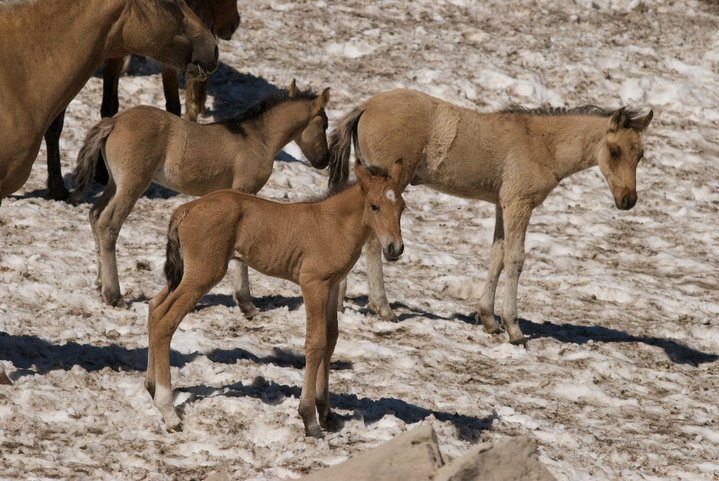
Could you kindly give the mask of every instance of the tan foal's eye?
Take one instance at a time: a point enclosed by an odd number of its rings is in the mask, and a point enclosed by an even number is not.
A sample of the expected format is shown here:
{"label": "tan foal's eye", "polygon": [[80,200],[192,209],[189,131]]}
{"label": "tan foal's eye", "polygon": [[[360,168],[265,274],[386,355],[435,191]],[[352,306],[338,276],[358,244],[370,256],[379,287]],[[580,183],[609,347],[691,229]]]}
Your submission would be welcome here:
{"label": "tan foal's eye", "polygon": [[619,154],[617,150],[613,148],[610,148],[609,152],[611,157],[615,159],[619,157]]}
{"label": "tan foal's eye", "polygon": [[379,210],[379,207],[373,204],[370,205],[372,211],[376,211],[375,212]]}

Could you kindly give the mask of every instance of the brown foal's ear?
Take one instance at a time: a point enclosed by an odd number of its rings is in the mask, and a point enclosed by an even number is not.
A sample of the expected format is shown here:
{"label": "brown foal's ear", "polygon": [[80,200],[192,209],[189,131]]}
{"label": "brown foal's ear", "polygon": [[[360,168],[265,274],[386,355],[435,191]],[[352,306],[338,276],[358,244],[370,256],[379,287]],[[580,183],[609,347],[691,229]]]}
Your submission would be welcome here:
{"label": "brown foal's ear", "polygon": [[634,123],[637,130],[641,132],[647,129],[647,128],[649,124],[653,118],[653,110],[650,110],[648,114],[644,117],[638,120]]}
{"label": "brown foal's ear", "polygon": [[313,106],[316,112],[318,112],[325,107],[329,100],[329,95],[330,89],[328,86],[313,102]]}
{"label": "brown foal's ear", "polygon": [[360,185],[363,191],[363,192],[367,192],[371,179],[371,174],[359,161],[355,161],[354,171]]}
{"label": "brown foal's ear", "polygon": [[402,172],[403,166],[403,162],[402,158],[398,158],[395,162],[392,168],[389,176],[391,180],[397,184],[399,184]]}
{"label": "brown foal's ear", "polygon": [[295,79],[293,79],[289,87],[289,97],[295,97],[299,94],[299,89],[297,88]]}
{"label": "brown foal's ear", "polygon": [[626,128],[626,118],[625,111],[626,107],[622,107],[615,111],[610,120],[609,125],[609,132],[615,132],[621,128]]}

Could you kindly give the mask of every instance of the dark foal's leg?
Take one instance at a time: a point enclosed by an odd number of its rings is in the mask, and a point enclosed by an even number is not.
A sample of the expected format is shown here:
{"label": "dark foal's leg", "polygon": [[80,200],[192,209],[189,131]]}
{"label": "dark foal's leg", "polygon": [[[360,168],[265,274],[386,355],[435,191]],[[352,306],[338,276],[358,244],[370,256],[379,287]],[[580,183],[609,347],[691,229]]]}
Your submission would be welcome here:
{"label": "dark foal's leg", "polygon": [[69,197],[69,193],[64,184],[62,176],[60,157],[59,140],[63,128],[65,112],[64,110],[55,119],[45,133],[44,137],[47,149],[47,166],[48,174],[47,183],[48,191],[45,197],[53,200],[66,201]]}

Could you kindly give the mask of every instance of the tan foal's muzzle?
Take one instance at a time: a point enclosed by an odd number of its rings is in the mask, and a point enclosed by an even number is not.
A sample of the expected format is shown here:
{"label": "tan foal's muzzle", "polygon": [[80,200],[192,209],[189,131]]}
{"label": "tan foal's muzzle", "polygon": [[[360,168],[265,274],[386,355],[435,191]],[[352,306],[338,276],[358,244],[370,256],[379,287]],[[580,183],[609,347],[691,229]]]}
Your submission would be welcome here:
{"label": "tan foal's muzzle", "polygon": [[636,189],[623,188],[618,195],[614,196],[615,200],[615,204],[618,209],[623,210],[628,210],[635,206],[638,199]]}

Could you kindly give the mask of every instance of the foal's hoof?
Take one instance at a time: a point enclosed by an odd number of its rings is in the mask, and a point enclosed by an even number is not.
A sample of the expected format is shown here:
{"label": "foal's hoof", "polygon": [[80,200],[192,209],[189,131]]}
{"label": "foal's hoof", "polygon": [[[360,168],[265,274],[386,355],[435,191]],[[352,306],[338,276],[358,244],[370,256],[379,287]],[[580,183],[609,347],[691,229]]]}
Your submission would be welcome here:
{"label": "foal's hoof", "polygon": [[50,188],[45,196],[45,199],[49,200],[62,201],[66,201],[70,198],[70,194],[68,190],[64,186],[61,188]]}
{"label": "foal's hoof", "polygon": [[371,302],[369,306],[382,320],[389,322],[394,322],[392,323],[398,322],[398,318],[387,304],[383,304],[379,306]]}
{"label": "foal's hoof", "polygon": [[495,334],[500,332],[501,328],[500,326],[494,317],[494,315],[489,316],[485,315],[481,315],[477,314],[475,317],[476,321],[482,323],[484,331],[489,334]]}
{"label": "foal's hoof", "polygon": [[324,437],[324,435],[319,425],[313,425],[315,426],[310,426],[305,428],[306,434],[306,436],[320,439]]}
{"label": "foal's hoof", "polygon": [[321,428],[329,432],[335,432],[340,430],[341,426],[340,418],[333,413],[329,412],[325,419],[320,421]]}
{"label": "foal's hoof", "polygon": [[526,346],[527,341],[524,335],[520,334],[521,335],[515,336],[510,335],[509,342],[514,345],[519,345]]}
{"label": "foal's hoof", "polygon": [[246,319],[251,319],[259,313],[259,311],[256,307],[252,302],[245,303],[239,304],[239,306],[243,314]]}
{"label": "foal's hoof", "polygon": [[110,294],[103,292],[102,295],[104,301],[109,305],[118,308],[124,309],[128,307],[127,303],[123,299],[121,295],[117,294]]}

